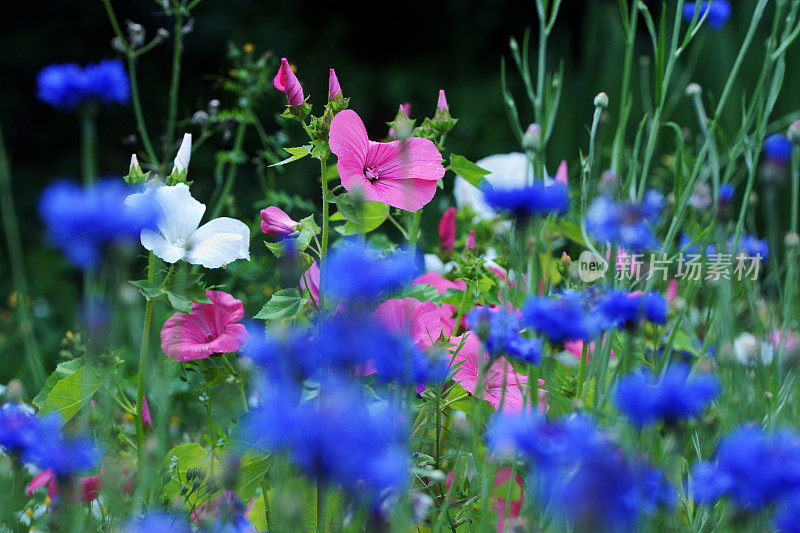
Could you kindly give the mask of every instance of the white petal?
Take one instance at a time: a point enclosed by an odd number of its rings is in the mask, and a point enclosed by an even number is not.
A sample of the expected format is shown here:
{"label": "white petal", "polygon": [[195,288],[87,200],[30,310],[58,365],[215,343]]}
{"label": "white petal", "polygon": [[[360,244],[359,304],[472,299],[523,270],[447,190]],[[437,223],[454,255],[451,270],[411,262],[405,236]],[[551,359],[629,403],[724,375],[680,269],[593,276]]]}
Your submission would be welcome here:
{"label": "white petal", "polygon": [[185,133],[176,156],[174,160],[173,173],[179,173],[188,170],[191,154],[192,135],[189,133]]}
{"label": "white petal", "polygon": [[182,182],[173,186],[160,186],[155,191],[155,197],[162,211],[162,216],[158,226],[165,238],[171,243],[183,246],[198,227],[205,210],[205,205],[194,199],[191,195],[188,186]]}
{"label": "white petal", "polygon": [[140,171],[140,167],[137,156],[136,154],[132,154],[129,169],[129,173],[131,173],[138,169]]}
{"label": "white petal", "polygon": [[249,250],[250,234],[249,229],[243,222],[227,217],[222,217],[210,221],[199,228],[190,238],[187,243],[188,250],[188,261],[194,264],[200,264],[207,268],[218,268],[239,259],[249,259]]}
{"label": "white petal", "polygon": [[141,242],[145,249],[152,251],[155,255],[168,263],[174,263],[183,258],[185,252],[184,248],[173,243],[168,242],[161,234],[145,228],[141,233],[140,238]]}

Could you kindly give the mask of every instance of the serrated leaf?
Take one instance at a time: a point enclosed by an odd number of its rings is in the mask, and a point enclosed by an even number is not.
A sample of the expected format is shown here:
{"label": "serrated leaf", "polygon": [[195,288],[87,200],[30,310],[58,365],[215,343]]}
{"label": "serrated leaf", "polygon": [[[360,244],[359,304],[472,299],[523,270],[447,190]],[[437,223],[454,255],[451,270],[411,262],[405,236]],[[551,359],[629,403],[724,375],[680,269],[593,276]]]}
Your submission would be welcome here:
{"label": "serrated leaf", "polygon": [[448,169],[460,176],[475,187],[479,187],[484,180],[483,177],[491,172],[482,168],[460,155],[456,154],[451,154]]}
{"label": "serrated leaf", "polygon": [[314,215],[313,214],[301,219],[299,227],[303,229],[307,230],[313,234],[318,234],[321,232],[321,228],[317,225],[314,219]]}
{"label": "serrated leaf", "polygon": [[268,302],[254,318],[268,320],[277,320],[291,318],[297,315],[305,301],[298,289],[285,289],[275,293]]}
{"label": "serrated leaf", "polygon": [[82,358],[81,358],[59,363],[53,372],[47,379],[45,385],[33,400],[34,405],[41,409],[47,397],[58,382],[81,368],[84,363]]}
{"label": "serrated leaf", "polygon": [[270,167],[279,166],[285,165],[300,159],[310,154],[311,152],[311,145],[303,145],[305,146],[296,147],[282,148],[292,156],[279,162],[269,165]]}
{"label": "serrated leaf", "polygon": [[83,406],[87,404],[98,389],[100,384],[94,371],[87,366],[83,365],[65,377],[58,380],[52,389],[45,397],[40,408],[40,413],[58,413],[61,417],[63,424],[77,414]]}
{"label": "serrated leaf", "polygon": [[139,280],[137,281],[130,281],[130,283],[138,288],[140,293],[147,299],[152,299],[157,298],[165,294],[164,289],[146,280]]}

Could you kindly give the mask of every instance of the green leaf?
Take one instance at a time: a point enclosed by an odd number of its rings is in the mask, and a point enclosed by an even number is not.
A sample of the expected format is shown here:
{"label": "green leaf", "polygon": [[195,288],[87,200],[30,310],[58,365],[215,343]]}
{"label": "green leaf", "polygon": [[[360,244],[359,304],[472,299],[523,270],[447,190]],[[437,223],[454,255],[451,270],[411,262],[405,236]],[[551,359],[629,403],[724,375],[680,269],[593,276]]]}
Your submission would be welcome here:
{"label": "green leaf", "polygon": [[304,145],[306,146],[282,148],[292,156],[279,162],[268,166],[272,167],[275,166],[281,166],[293,162],[302,158],[310,154],[312,147],[311,145]]}
{"label": "green leaf", "polygon": [[254,496],[261,481],[266,473],[271,462],[271,457],[268,453],[252,450],[248,450],[243,456],[240,462],[239,478],[235,490],[237,497],[243,502],[250,502]]}
{"label": "green leaf", "polygon": [[406,297],[411,297],[416,299],[421,302],[430,301],[437,305],[441,305],[442,301],[442,296],[436,288],[428,284],[420,283],[422,284],[415,284],[405,287],[392,297],[398,299]]}
{"label": "green leaf", "polygon": [[166,455],[163,462],[163,467],[167,470],[170,480],[164,485],[163,490],[167,500],[171,500],[179,495],[182,482],[185,481],[186,471],[191,468],[199,468],[205,470],[210,476],[210,471],[211,453],[199,444],[195,443],[186,443],[177,446],[169,450]]}
{"label": "green leaf", "polygon": [[358,221],[357,223],[348,220],[340,231],[344,235],[350,235],[364,233],[368,233],[376,229],[387,219],[389,212],[389,205],[384,203],[373,201],[365,201],[361,207],[357,217]]}
{"label": "green leaf", "polygon": [[314,215],[313,214],[301,219],[299,227],[308,231],[315,235],[321,233],[321,228],[317,225],[314,219]]}
{"label": "green leaf", "polygon": [[80,369],[84,363],[82,358],[76,359],[60,363],[53,372],[47,379],[43,388],[33,400],[34,405],[41,409],[48,395],[59,381],[70,375]]}
{"label": "green leaf", "polygon": [[460,176],[475,187],[479,187],[483,181],[483,177],[491,172],[482,168],[460,155],[455,154],[451,154],[450,163],[448,169]]}
{"label": "green leaf", "polygon": [[305,300],[298,289],[285,289],[275,293],[269,301],[254,318],[268,320],[277,320],[291,318],[298,314]]}
{"label": "green leaf", "polygon": [[330,218],[336,217],[337,213],[345,219],[357,224],[358,224],[358,211],[353,198],[349,193],[344,193],[333,197],[332,202],[336,204],[338,211]]}
{"label": "green leaf", "polygon": [[88,367],[83,365],[63,378],[59,379],[43,400],[40,406],[40,413],[57,413],[61,416],[63,424],[79,412],[81,408],[89,402],[94,394],[98,390],[100,383],[94,371]]}
{"label": "green leaf", "polygon": [[130,281],[130,283],[138,288],[140,293],[147,299],[151,299],[158,298],[165,294],[164,289],[159,286],[152,283],[146,280],[139,280],[137,281]]}

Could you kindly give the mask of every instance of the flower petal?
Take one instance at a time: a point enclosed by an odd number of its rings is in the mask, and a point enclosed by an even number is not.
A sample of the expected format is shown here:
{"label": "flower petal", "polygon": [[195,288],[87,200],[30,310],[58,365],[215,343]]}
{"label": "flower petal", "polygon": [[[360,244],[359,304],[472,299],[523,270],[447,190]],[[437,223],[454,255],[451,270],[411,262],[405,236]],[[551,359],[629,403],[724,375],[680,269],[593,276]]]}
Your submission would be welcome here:
{"label": "flower petal", "polygon": [[[335,115],[330,125],[329,145],[332,152],[337,155],[339,162],[338,168],[341,176],[342,174],[341,163],[357,163],[358,171],[363,177],[363,166],[369,146],[368,136],[363,121],[353,110],[343,110]],[[345,165],[350,171],[352,165]]]}
{"label": "flower petal", "polygon": [[432,141],[417,137],[413,137],[403,141],[394,141],[387,143],[370,142],[365,166],[372,166],[380,176],[381,180],[386,179],[406,179],[437,180],[445,174],[441,154]]}
{"label": "flower petal", "polygon": [[416,212],[432,200],[437,188],[437,182],[433,180],[413,179],[380,179],[370,184],[364,191],[364,199],[380,201],[392,206],[412,212]]}
{"label": "flower petal", "polygon": [[141,243],[145,249],[152,251],[156,256],[168,263],[174,263],[182,259],[185,253],[185,248],[167,241],[162,234],[153,231],[149,229],[145,229],[141,231],[140,239]]}
{"label": "flower petal", "polygon": [[162,216],[158,226],[165,238],[171,243],[177,243],[182,240],[185,242],[193,232],[197,229],[205,211],[205,205],[196,200],[192,197],[188,186],[182,182],[172,186],[160,186],[155,191],[155,197],[162,211]]}
{"label": "flower petal", "polygon": [[210,221],[202,226],[190,236],[187,242],[187,260],[193,264],[200,264],[207,268],[218,268],[239,259],[249,259],[249,248],[250,234],[249,229],[243,222],[227,217],[222,217]]}

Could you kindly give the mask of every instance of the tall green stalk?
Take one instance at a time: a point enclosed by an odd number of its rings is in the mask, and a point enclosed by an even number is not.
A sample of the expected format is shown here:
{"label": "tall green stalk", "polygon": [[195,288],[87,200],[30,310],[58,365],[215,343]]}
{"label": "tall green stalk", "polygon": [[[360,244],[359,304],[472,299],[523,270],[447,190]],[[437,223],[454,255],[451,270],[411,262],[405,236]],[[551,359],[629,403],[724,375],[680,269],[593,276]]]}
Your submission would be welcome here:
{"label": "tall green stalk", "polygon": [[[329,192],[327,170],[327,154],[320,159],[322,206],[322,221],[321,252],[321,260],[327,255],[329,235],[329,210],[328,206]],[[319,310],[324,309],[325,286],[326,282],[324,268],[320,273],[319,302]]]}
{"label": "tall green stalk", "polygon": [[[175,9],[175,14],[174,35],[171,77],[169,94],[168,122],[163,147],[163,157],[165,162],[170,159],[169,152],[175,139],[175,134],[177,111],[181,64],[183,31],[184,11],[183,2]],[[166,174],[166,169],[163,169],[162,174]]]}
{"label": "tall green stalk", "polygon": [[25,266],[11,185],[11,171],[1,128],[0,130],[0,207],[2,207],[2,220],[8,246],[8,253],[11,264],[12,278],[14,289],[17,295],[17,310],[22,332],[26,358],[33,380],[33,384],[37,389],[44,385],[46,375],[42,359],[42,355],[35,335],[34,324],[28,304],[29,296],[27,281],[25,274]]}
{"label": "tall green stalk", "polygon": [[81,115],[81,163],[82,177],[84,185],[90,185],[95,182],[97,175],[97,132],[95,118],[95,114],[93,109],[85,109]]}
{"label": "tall green stalk", "polygon": [[[137,448],[139,461],[138,466],[140,473],[144,463],[144,446],[143,413],[142,409],[144,392],[146,364],[150,342],[150,332],[152,320],[154,300],[149,298],[146,302],[140,349],[138,374],[137,383],[136,412],[135,419],[137,442]],[[155,279],[156,259],[154,254],[150,251],[148,263],[147,281],[152,285]]]}

